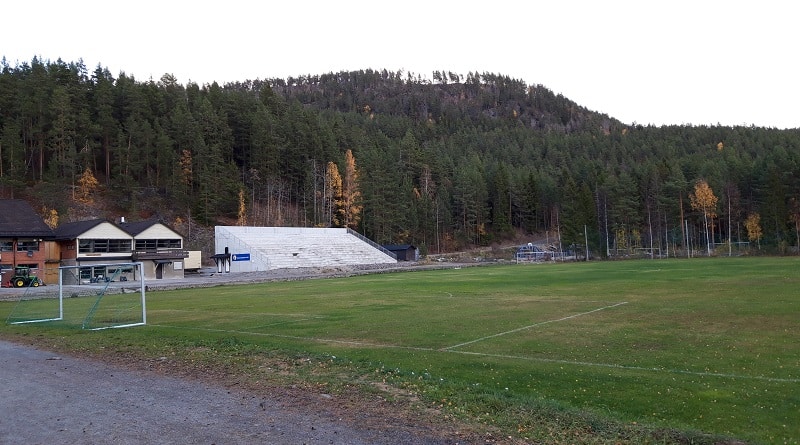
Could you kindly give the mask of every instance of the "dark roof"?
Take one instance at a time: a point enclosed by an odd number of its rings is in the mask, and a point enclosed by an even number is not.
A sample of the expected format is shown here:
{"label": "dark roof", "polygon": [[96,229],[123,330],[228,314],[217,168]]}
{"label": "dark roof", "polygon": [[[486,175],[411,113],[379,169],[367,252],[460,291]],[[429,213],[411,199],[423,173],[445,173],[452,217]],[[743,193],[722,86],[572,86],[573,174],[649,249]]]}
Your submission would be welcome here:
{"label": "dark roof", "polygon": [[117,225],[131,235],[135,237],[151,227],[155,225],[160,224],[177,234],[175,230],[161,220],[159,219],[151,219],[135,222],[122,222]]}
{"label": "dark roof", "polygon": [[23,237],[52,238],[54,234],[52,230],[25,200],[10,199],[12,200],[0,200],[0,237],[25,238]]}
{"label": "dark roof", "polygon": [[95,220],[78,221],[59,225],[54,231],[55,233],[56,239],[63,240],[73,240],[77,238],[82,234],[99,225],[108,221],[104,219],[93,219]]}
{"label": "dark roof", "polygon": [[123,222],[119,223],[119,227],[131,235],[134,236],[138,235],[152,226],[161,222],[157,220],[142,220],[144,221],[132,222]]}

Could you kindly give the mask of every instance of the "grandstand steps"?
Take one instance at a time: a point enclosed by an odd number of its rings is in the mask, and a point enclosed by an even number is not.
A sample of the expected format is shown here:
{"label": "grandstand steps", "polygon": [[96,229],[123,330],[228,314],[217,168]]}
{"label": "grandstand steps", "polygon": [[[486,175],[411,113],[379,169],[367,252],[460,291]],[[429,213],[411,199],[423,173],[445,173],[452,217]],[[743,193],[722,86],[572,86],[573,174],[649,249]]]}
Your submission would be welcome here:
{"label": "grandstand steps", "polygon": [[240,272],[295,268],[318,267],[335,267],[397,263],[395,258],[375,244],[350,230],[337,228],[252,227],[228,226],[216,226],[215,231],[216,253],[222,253],[227,246],[231,254],[249,254],[250,261],[231,261],[231,272]]}

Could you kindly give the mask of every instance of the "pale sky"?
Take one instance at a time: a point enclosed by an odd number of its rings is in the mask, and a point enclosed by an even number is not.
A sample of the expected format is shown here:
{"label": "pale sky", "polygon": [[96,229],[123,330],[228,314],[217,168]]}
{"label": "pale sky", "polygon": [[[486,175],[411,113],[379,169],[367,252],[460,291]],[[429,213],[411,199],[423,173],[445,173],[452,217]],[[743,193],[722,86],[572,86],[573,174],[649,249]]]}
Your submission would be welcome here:
{"label": "pale sky", "polygon": [[800,62],[797,55],[800,42],[800,4],[787,0],[738,1],[700,0],[648,1],[636,0],[496,1],[492,2],[446,1],[314,0],[281,2],[232,0],[221,2],[196,2],[139,0],[130,2],[41,0],[0,5],[0,53],[12,67],[38,56],[46,60],[83,61],[91,73],[99,63],[117,77],[122,71],[140,81],[157,80],[166,72],[175,75],[181,84],[239,81],[367,69],[413,72],[431,80],[433,70],[504,74],[531,85],[540,84],[582,105],[630,124],[752,125],[779,128],[800,128]]}

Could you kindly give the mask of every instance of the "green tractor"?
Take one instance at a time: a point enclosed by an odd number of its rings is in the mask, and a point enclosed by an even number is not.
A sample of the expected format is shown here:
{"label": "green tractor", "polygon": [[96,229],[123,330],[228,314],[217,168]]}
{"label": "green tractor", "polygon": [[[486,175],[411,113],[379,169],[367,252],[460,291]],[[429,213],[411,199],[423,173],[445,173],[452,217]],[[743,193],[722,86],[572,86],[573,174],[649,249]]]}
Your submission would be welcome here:
{"label": "green tractor", "polygon": [[11,277],[9,281],[11,286],[19,288],[24,287],[37,287],[43,284],[40,279],[36,276],[32,275],[29,267],[21,266],[15,267],[15,274]]}

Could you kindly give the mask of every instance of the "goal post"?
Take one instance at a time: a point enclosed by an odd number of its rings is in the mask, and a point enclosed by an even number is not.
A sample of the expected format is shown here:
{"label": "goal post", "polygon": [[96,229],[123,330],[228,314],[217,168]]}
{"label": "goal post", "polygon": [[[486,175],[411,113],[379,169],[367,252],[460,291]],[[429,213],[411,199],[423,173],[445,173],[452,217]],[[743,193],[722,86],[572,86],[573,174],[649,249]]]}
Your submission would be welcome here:
{"label": "goal post", "polygon": [[146,290],[143,272],[143,262],[127,262],[121,263],[97,264],[59,267],[58,288],[44,287],[26,289],[13,309],[7,320],[8,324],[19,324],[45,322],[60,322],[66,325],[80,325],[82,329],[93,330],[137,326],[146,324]]}

